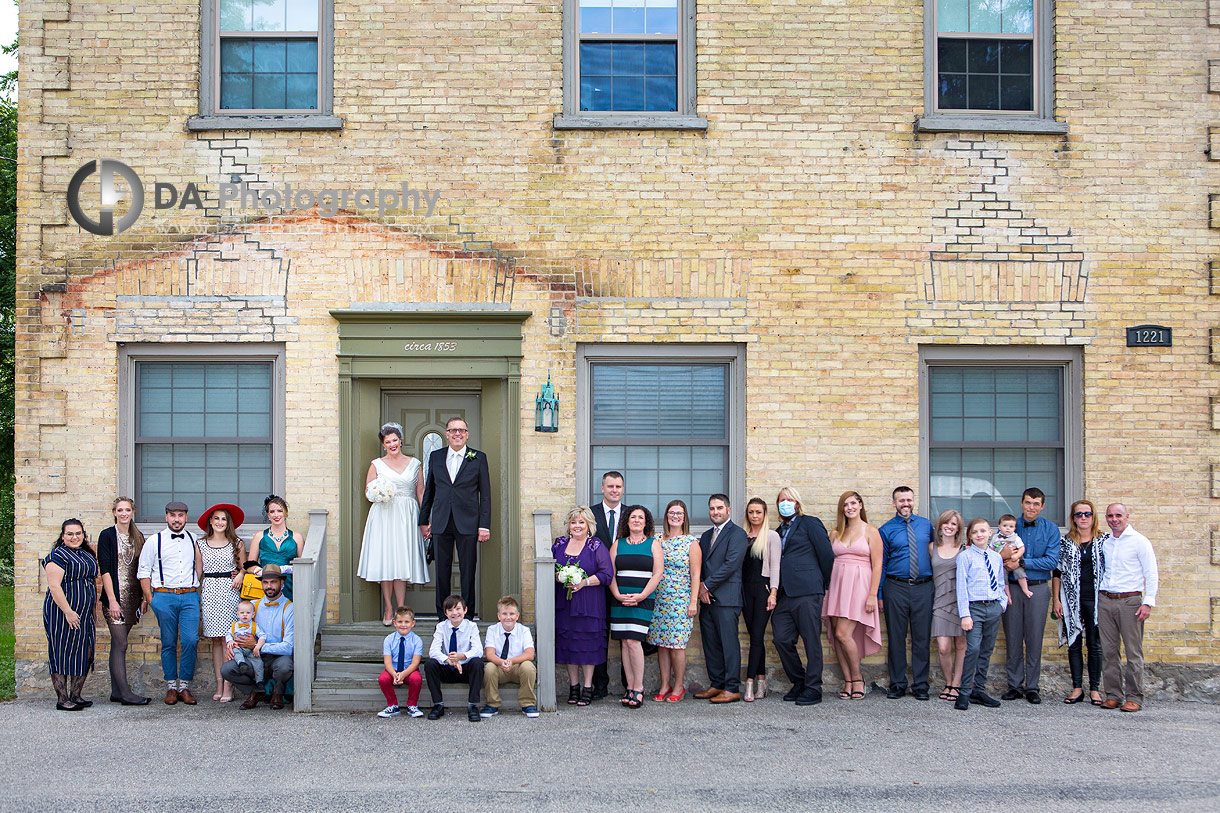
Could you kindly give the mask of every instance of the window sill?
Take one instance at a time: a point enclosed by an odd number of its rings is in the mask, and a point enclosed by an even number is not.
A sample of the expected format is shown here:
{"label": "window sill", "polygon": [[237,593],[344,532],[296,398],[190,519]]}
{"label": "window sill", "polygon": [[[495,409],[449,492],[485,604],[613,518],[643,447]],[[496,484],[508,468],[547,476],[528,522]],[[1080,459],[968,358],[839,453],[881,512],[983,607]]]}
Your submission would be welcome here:
{"label": "window sill", "polygon": [[1068,124],[1056,120],[1028,117],[1009,117],[968,114],[935,114],[916,118],[916,131],[921,132],[954,132],[961,131],[995,133],[1017,133],[1062,135],[1068,133]]}
{"label": "window sill", "polygon": [[606,130],[623,129],[646,130],[675,130],[706,131],[708,127],[708,120],[702,117],[668,113],[619,113],[621,114],[581,115],[562,115],[554,117],[553,126],[555,130]]}
{"label": "window sill", "polygon": [[342,129],[344,122],[340,117],[322,114],[238,115],[201,115],[190,116],[186,122],[188,131],[227,130],[231,129],[252,130],[337,130]]}

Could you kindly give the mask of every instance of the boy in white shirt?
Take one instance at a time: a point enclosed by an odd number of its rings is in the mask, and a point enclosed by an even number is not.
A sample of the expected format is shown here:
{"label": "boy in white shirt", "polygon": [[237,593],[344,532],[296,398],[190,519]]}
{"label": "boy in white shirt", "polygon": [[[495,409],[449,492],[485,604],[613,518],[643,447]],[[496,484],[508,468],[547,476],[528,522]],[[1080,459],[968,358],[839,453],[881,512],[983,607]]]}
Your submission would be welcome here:
{"label": "boy in white shirt", "polygon": [[469,683],[468,704],[468,719],[472,722],[480,721],[479,702],[484,674],[482,655],[483,651],[477,625],[465,617],[468,608],[460,595],[450,595],[443,601],[442,608],[446,618],[438,623],[431,643],[425,674],[433,704],[427,719],[436,720],[443,716],[445,711],[441,684],[445,682],[454,683]]}
{"label": "boy in white shirt", "polygon": [[480,713],[483,718],[497,716],[501,703],[498,685],[502,682],[519,684],[519,701],[523,714],[530,718],[538,717],[536,694],[537,671],[533,661],[535,654],[534,642],[529,628],[519,624],[520,605],[513,596],[503,596],[497,603],[498,623],[489,627],[486,634],[484,652],[484,685],[486,689],[486,703]]}

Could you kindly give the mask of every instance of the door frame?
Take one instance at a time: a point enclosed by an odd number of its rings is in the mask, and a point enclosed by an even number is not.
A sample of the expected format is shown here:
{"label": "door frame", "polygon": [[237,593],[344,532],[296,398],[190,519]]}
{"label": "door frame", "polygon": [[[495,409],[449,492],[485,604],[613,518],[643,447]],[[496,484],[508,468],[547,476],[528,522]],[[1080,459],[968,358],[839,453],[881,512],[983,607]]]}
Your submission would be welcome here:
{"label": "door frame", "polygon": [[479,391],[482,438],[475,446],[488,454],[493,486],[492,543],[480,550],[480,605],[485,612],[502,593],[521,594],[520,465],[522,324],[534,314],[527,311],[408,311],[337,309],[329,312],[339,323],[338,375],[339,385],[340,501],[338,567],[340,624],[354,622],[355,570],[363,528],[356,528],[366,462],[378,454],[376,429],[380,427],[383,391],[454,390]]}

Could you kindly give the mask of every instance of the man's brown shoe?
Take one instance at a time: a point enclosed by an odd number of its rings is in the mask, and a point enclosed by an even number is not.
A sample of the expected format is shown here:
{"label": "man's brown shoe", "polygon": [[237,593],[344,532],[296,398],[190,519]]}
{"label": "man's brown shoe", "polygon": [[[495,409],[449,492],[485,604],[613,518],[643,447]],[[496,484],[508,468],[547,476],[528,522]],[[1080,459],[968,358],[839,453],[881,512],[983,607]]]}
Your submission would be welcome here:
{"label": "man's brown shoe", "polygon": [[1107,698],[1101,705],[1102,708],[1113,710],[1119,708],[1121,704],[1118,700],[1111,698]]}
{"label": "man's brown shoe", "polygon": [[247,710],[255,708],[260,700],[262,699],[262,693],[257,691],[251,691],[245,701],[240,705],[240,709]]}
{"label": "man's brown shoe", "polygon": [[716,704],[724,704],[741,701],[741,694],[738,692],[731,692],[726,690],[714,697],[710,698],[710,702]]}
{"label": "man's brown shoe", "polygon": [[179,699],[179,692],[175,689],[172,688],[167,690],[164,700],[165,704],[169,705],[173,705],[177,703]]}
{"label": "man's brown shoe", "polygon": [[188,688],[184,688],[179,691],[178,694],[179,699],[184,703],[188,705],[196,705],[197,701],[196,699]]}
{"label": "man's brown shoe", "polygon": [[271,709],[283,709],[285,704],[284,703],[282,695],[280,692],[274,692],[271,696],[269,704]]}
{"label": "man's brown shoe", "polygon": [[693,695],[696,699],[710,699],[722,693],[723,690],[714,687],[710,687]]}
{"label": "man's brown shoe", "polygon": [[1141,710],[1141,705],[1133,701],[1128,701],[1119,708],[1122,712],[1137,712]]}

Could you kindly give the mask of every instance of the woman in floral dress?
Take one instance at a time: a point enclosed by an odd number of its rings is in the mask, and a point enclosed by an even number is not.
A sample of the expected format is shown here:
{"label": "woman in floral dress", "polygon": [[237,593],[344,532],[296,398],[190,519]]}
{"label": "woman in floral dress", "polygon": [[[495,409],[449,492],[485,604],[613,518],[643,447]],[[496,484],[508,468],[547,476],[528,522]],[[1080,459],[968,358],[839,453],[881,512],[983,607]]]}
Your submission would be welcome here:
{"label": "woman in floral dress", "polygon": [[681,700],[685,692],[686,649],[698,610],[697,593],[701,567],[701,553],[697,538],[690,534],[689,515],[684,501],[674,500],[667,505],[661,542],[664,558],[664,572],[658,590],[648,641],[656,646],[661,674],[661,687],[652,700],[675,702]]}

